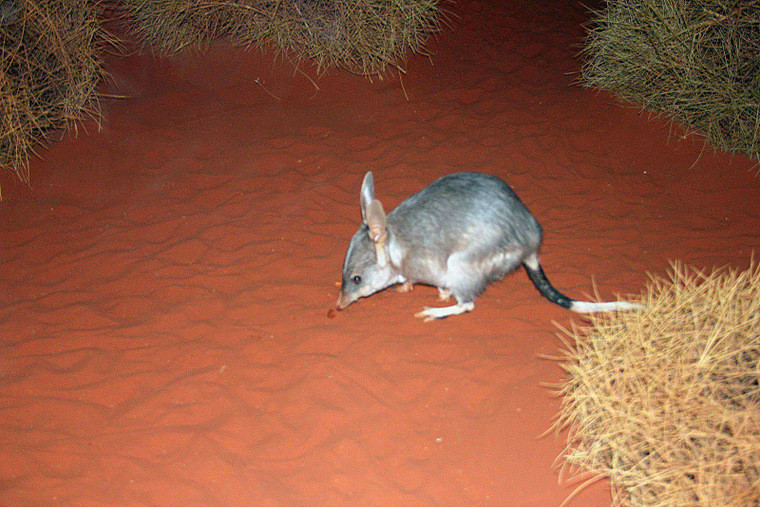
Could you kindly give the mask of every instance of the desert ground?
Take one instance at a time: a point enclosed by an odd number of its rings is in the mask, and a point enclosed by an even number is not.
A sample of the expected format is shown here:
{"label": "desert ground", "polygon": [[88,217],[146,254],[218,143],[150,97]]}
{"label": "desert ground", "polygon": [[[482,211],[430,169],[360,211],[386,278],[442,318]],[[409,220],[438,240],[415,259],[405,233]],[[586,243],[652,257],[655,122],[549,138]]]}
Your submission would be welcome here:
{"label": "desert ground", "polygon": [[[553,285],[570,296],[608,299],[641,293],[650,273],[663,274],[674,259],[698,266],[748,266],[760,231],[760,183],[755,162],[740,154],[715,153],[702,139],[601,91],[577,86],[587,10],[576,2],[465,0],[449,5],[449,24],[424,47],[430,54],[410,56],[401,72],[371,80],[332,69],[319,76],[306,61],[298,66],[271,51],[247,50],[219,42],[204,53],[187,51],[166,59],[126,42],[127,55],[107,54],[108,79],[101,87],[102,122],[84,124],[32,156],[29,186],[8,170],[0,173],[0,504],[296,505],[558,505],[590,476],[572,477],[557,470],[567,433],[541,435],[550,428],[562,404],[551,388],[562,380],[556,324],[584,323],[582,318],[542,298],[521,269],[489,287],[471,313],[425,324],[413,315],[424,306],[440,305],[436,288],[418,286],[408,294],[389,289],[333,314],[347,242],[360,224],[359,188],[366,170],[374,172],[377,195],[388,210],[438,177],[461,170],[495,174],[508,182],[543,226],[542,262]],[[603,478],[582,490],[570,505],[609,505],[609,485]]]}

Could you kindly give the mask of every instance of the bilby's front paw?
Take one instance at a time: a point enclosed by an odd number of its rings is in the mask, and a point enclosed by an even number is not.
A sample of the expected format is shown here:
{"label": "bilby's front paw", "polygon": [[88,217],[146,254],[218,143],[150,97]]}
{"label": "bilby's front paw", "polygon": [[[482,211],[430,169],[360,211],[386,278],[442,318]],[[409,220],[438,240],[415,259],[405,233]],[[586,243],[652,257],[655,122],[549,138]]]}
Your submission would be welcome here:
{"label": "bilby's front paw", "polygon": [[397,291],[403,293],[412,291],[414,285],[410,282],[405,282],[401,285],[397,286]]}

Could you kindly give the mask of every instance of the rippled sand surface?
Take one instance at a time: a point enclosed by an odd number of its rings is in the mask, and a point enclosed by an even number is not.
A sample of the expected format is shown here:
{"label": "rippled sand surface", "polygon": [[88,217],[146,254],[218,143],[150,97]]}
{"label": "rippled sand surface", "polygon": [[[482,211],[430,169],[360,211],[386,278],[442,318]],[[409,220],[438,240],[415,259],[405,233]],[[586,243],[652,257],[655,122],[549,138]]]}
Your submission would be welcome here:
{"label": "rippled sand surface", "polygon": [[[389,289],[330,317],[346,247],[359,222],[358,191],[365,170],[374,170],[378,195],[388,210],[439,176],[463,170],[493,173],[509,182],[545,228],[542,257],[547,275],[560,290],[574,296],[639,293],[649,272],[662,273],[673,258],[695,265],[747,265],[760,231],[760,183],[750,160],[718,153],[600,92],[574,86],[585,12],[579,7],[549,1],[504,3],[468,0],[454,4],[451,26],[428,46],[432,56],[411,58],[405,76],[373,81],[331,71],[313,82],[283,60],[218,44],[205,55],[108,57],[111,79],[103,92],[126,98],[105,98],[102,132],[92,126],[43,150],[33,162],[30,189],[3,172],[0,211],[0,498],[2,504],[327,505],[558,505],[578,484],[559,483],[552,464],[563,447],[564,435],[536,438],[550,426],[560,403],[545,386],[562,378],[558,364],[538,356],[555,355],[560,347],[552,320],[566,325],[576,317],[540,297],[522,270],[489,287],[470,314],[426,324],[412,317],[424,305],[437,305],[437,290],[423,286],[404,294]],[[575,505],[607,505],[611,498],[602,480],[579,495]]]}

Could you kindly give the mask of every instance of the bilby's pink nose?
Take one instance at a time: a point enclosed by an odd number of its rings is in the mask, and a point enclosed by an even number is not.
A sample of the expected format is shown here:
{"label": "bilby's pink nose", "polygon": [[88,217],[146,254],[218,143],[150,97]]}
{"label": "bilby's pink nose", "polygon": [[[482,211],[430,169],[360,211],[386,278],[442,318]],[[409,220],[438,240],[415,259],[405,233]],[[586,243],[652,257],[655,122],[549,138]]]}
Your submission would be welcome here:
{"label": "bilby's pink nose", "polygon": [[336,308],[337,310],[341,310],[343,309],[352,303],[355,299],[352,298],[346,295],[345,293],[341,292],[338,299],[336,304]]}

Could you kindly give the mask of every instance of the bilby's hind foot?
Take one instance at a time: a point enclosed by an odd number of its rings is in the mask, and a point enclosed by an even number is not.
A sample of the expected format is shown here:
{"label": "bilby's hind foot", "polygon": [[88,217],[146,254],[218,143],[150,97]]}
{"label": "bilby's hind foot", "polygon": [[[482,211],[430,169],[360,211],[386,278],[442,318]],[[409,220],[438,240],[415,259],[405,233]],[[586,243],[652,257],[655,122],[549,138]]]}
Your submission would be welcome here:
{"label": "bilby's hind foot", "polygon": [[435,319],[439,319],[454,315],[457,315],[471,311],[474,307],[474,302],[469,302],[467,303],[458,303],[458,304],[446,307],[424,307],[423,311],[417,313],[414,317],[422,318],[425,323]]}

